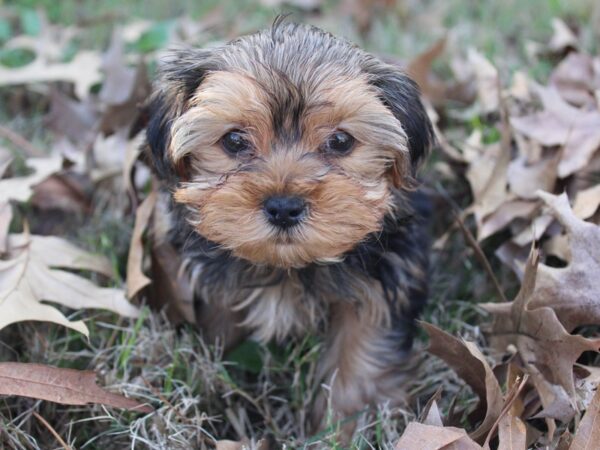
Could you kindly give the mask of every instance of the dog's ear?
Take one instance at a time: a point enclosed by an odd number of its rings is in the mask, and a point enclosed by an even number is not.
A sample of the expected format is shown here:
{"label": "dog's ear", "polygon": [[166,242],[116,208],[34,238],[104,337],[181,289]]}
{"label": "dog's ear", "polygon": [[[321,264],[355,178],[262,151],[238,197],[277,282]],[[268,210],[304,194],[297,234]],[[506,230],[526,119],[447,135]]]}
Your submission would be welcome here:
{"label": "dog's ear", "polygon": [[[370,67],[371,82],[378,90],[379,95],[382,101],[400,123],[405,132],[408,139],[408,145],[410,156],[411,176],[414,177],[419,166],[425,160],[434,144],[435,139],[432,126],[421,100],[420,91],[416,83],[400,70],[390,65],[380,63]],[[393,168],[394,183],[398,186],[404,183],[399,178],[402,171],[402,166]]]}
{"label": "dog's ear", "polygon": [[199,50],[189,49],[176,52],[163,62],[154,92],[145,106],[144,111],[147,118],[146,140],[150,158],[155,171],[160,178],[170,181],[176,181],[182,177],[184,168],[174,166],[170,158],[168,151],[171,139],[171,128],[174,121],[185,112],[188,106],[188,101],[210,70],[218,70],[218,65],[213,56],[214,52],[207,50]]}

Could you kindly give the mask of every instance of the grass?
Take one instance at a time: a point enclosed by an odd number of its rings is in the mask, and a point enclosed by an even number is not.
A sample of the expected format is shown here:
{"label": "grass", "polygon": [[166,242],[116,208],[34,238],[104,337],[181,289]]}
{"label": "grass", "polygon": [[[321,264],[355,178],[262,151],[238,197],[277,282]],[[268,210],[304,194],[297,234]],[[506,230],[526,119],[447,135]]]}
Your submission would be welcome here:
{"label": "grass", "polygon": [[[96,370],[102,384],[149,402],[157,409],[151,416],[95,407],[69,407],[21,398],[0,398],[0,448],[23,449],[60,448],[44,426],[30,414],[36,410],[74,448],[100,449],[105,448],[210,448],[214,439],[270,438],[291,448],[341,448],[334,437],[341,423],[332,422],[325,431],[312,436],[304,426],[311,401],[322,387],[314,375],[322,343],[313,336],[279,346],[263,346],[249,341],[225,355],[221,348],[207,347],[190,325],[174,327],[159,313],[146,310],[135,322],[104,313],[74,313],[72,317],[85,318],[90,330],[90,340],[70,330],[39,323],[21,323],[0,331],[0,360],[42,362],[58,366]],[[526,70],[542,81],[552,65],[542,60],[531,64],[525,43],[529,40],[548,41],[552,16],[560,16],[577,25],[587,23],[587,18],[600,14],[593,1],[573,0],[482,2],[471,0],[430,0],[426,2],[401,2],[397,12],[377,19],[368,35],[360,36],[350,18],[338,13],[337,1],[326,1],[321,16],[296,11],[293,19],[311,22],[348,37],[375,53],[409,58],[424,50],[448,30],[455,32],[454,48],[464,49],[471,45],[483,51],[501,70],[504,82],[515,69]],[[269,24],[277,11],[257,4],[255,0],[159,1],[22,0],[0,3],[20,18],[16,23],[0,18],[0,44],[19,32],[37,34],[39,27],[37,9],[45,10],[50,21],[64,26],[99,18],[70,52],[87,47],[106,48],[113,24],[144,18],[157,22],[128,51],[141,54],[162,47],[171,19],[185,14],[201,21],[216,10],[220,20],[204,33],[199,46],[215,40],[224,40]],[[422,318],[452,333],[485,344],[480,327],[486,317],[475,302],[495,299],[494,288],[459,232],[455,230],[442,250],[433,254],[431,300]],[[447,367],[431,357],[424,362],[409,389],[415,399],[408,408],[390,408],[386,404],[360,414],[353,448],[391,448],[407,422],[415,417],[439,385],[445,390],[441,406],[446,413],[454,396],[462,407],[473,404],[473,396]],[[83,246],[108,256],[120,283],[123,279],[132,219],[120,216],[106,199],[97,199],[92,217],[74,223],[74,229],[63,226],[63,232]],[[43,94],[17,88],[0,92],[0,120],[43,149],[51,140],[41,121],[48,105]],[[463,207],[470,201],[465,182],[441,180],[432,169],[424,174],[438,212],[433,234],[437,238],[450,227],[450,208],[434,188],[439,184]],[[467,125],[460,123],[459,138],[473,129],[482,129],[487,143],[498,139],[498,131],[488,118],[473,116]],[[21,50],[0,50],[0,64],[15,67],[26,63],[31,56]],[[516,280],[492,257],[492,267],[510,296],[515,290]],[[25,205],[19,208],[18,218],[27,217],[34,230],[43,226],[40,213]],[[596,31],[586,32],[588,49],[594,50]],[[488,242],[483,251],[491,256],[494,245]],[[439,70],[448,70],[448,61],[440,61]],[[419,335],[417,347],[424,347],[424,336]],[[0,142],[18,152],[9,142]]]}

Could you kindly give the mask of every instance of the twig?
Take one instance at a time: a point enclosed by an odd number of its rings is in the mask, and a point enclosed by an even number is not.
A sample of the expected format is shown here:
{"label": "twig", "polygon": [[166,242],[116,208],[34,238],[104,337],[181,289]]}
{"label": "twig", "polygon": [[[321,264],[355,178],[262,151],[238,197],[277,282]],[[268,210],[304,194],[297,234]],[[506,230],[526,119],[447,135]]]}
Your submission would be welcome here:
{"label": "twig", "polygon": [[66,450],[72,450],[72,448],[67,444],[50,424],[41,416],[36,412],[32,410],[32,413],[50,432],[63,447]]}
{"label": "twig", "polygon": [[529,374],[525,374],[521,379],[517,379],[516,381],[506,394],[505,404],[504,404],[498,417],[492,426],[485,440],[483,448],[489,448],[489,443],[493,436],[501,420],[508,412],[514,403],[525,386],[529,378]]}
{"label": "twig", "polygon": [[470,231],[465,225],[460,215],[453,211],[455,215],[455,218],[468,243],[473,249],[477,258],[483,266],[486,272],[490,278],[495,288],[503,302],[509,302],[505,295],[499,282],[495,275],[487,258],[476,240]]}
{"label": "twig", "polygon": [[464,222],[459,213],[459,208],[444,189],[438,184],[436,187],[438,191],[451,207],[451,210],[455,218],[455,222],[459,227],[468,243],[474,251],[476,256],[491,280],[502,301],[504,302],[508,302],[500,284],[495,275],[488,260],[483,251],[469,229],[465,226]]}
{"label": "twig", "polygon": [[43,151],[32,144],[26,139],[22,136],[9,128],[5,126],[0,124],[0,136],[10,141],[15,145],[19,147],[23,150],[30,156],[35,156],[40,157],[46,155]]}

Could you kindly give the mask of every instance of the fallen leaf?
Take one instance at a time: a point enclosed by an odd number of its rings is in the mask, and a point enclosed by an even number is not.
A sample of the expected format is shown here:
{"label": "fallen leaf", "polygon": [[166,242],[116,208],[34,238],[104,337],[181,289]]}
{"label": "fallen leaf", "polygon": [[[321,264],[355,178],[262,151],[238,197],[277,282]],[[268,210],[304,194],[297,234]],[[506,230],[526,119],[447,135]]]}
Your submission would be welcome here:
{"label": "fallen leaf", "polygon": [[564,100],[576,106],[588,109],[595,106],[596,103],[594,95],[595,88],[594,83],[594,70],[592,58],[588,55],[580,53],[571,52],[566,56],[550,75],[549,84],[556,89]]}
{"label": "fallen leaf", "polygon": [[428,425],[443,427],[443,423],[440,411],[436,401],[434,399],[429,406],[427,413],[422,423]]}
{"label": "fallen leaf", "polygon": [[441,427],[423,424],[416,422],[410,422],[395,447],[396,450],[482,450],[482,447],[474,442],[467,434],[465,430],[453,427]]}
{"label": "fallen leaf", "polygon": [[577,48],[578,44],[578,40],[573,32],[565,23],[565,22],[558,18],[553,18],[551,23],[553,30],[553,34],[549,43],[548,42],[548,47],[552,52],[561,53],[571,48]]}
{"label": "fallen leaf", "polygon": [[517,416],[511,413],[507,413],[500,421],[499,428],[498,427],[499,443],[498,450],[527,450],[526,440],[527,436],[526,431],[526,427],[523,421]]}
{"label": "fallen leaf", "polygon": [[38,56],[36,59],[26,66],[15,68],[7,68],[0,65],[0,86],[20,85],[25,84],[57,82],[58,81],[69,82],[75,84],[75,92],[79,99],[84,99],[88,94],[91,87],[101,81],[101,58],[96,52],[88,51],[79,51],[70,62],[64,63],[50,63]]}
{"label": "fallen leaf", "polygon": [[557,180],[557,171],[559,162],[561,157],[560,152],[555,154],[530,164],[525,156],[520,156],[512,160],[509,165],[507,171],[507,179],[510,191],[523,199],[537,199],[536,191],[541,190],[552,192]]}
{"label": "fallen leaf", "polygon": [[512,241],[520,247],[526,247],[533,241],[539,240],[554,220],[553,216],[549,214],[543,214],[534,218],[532,222],[526,226],[523,230],[512,238]]}
{"label": "fallen leaf", "polygon": [[0,203],[12,200],[22,202],[28,201],[33,193],[33,187],[54,173],[58,172],[62,167],[62,157],[56,156],[45,158],[28,158],[26,161],[26,166],[35,172],[25,176],[0,180]]}
{"label": "fallen leaf", "polygon": [[600,389],[598,389],[579,426],[574,437],[569,450],[593,450],[597,449],[600,442]]}
{"label": "fallen leaf", "polygon": [[220,440],[215,442],[216,450],[244,450],[245,448],[249,450],[249,448],[244,446],[241,442],[237,441],[225,440]]}
{"label": "fallen leaf", "polygon": [[128,255],[127,268],[127,297],[130,299],[134,297],[146,286],[152,282],[143,272],[143,265],[144,247],[142,238],[144,233],[148,227],[150,219],[155,207],[157,195],[156,191],[152,191],[145,200],[141,203],[136,212],[135,222]]}
{"label": "fallen leaf", "polygon": [[501,416],[498,426],[498,437],[499,441],[498,450],[527,450],[527,432],[526,425],[520,417],[523,413],[524,407],[522,399],[520,398],[519,383],[525,384],[527,380],[523,378],[523,374],[510,362],[507,377],[507,384],[509,391],[514,391],[515,399],[506,398],[506,402],[512,402],[505,410],[505,414]]}
{"label": "fallen leaf", "polygon": [[516,219],[525,219],[529,220],[539,207],[538,202],[519,200],[513,200],[502,204],[491,214],[484,218],[478,236],[478,240],[481,241],[503,229]]}
{"label": "fallen leaf", "polygon": [[549,208],[553,216],[562,224],[566,231],[569,244],[571,259],[566,267],[558,268],[540,264],[537,277],[536,288],[530,302],[530,308],[548,307],[552,308],[567,331],[571,331],[578,326],[591,324],[596,325],[600,324],[600,298],[598,294],[600,290],[600,226],[581,220],[575,216],[569,204],[566,194],[556,196],[540,191],[539,196]]}
{"label": "fallen leaf", "polygon": [[64,173],[52,175],[34,187],[33,194],[31,198],[31,204],[37,208],[44,211],[53,210],[59,210],[72,213],[83,214],[91,210],[91,195],[93,188],[90,181],[86,177],[76,173],[68,171]]}
{"label": "fallen leaf", "polygon": [[407,66],[406,71],[419,86],[424,96],[434,105],[441,105],[447,100],[446,95],[446,86],[443,82],[433,75],[431,68],[432,64],[444,51],[446,42],[446,38],[442,38],[437,41],[429,48],[424,52],[415,57]]}
{"label": "fallen leaf", "polygon": [[548,306],[534,307],[532,300],[536,296],[536,278],[539,259],[538,251],[532,251],[526,267],[521,289],[513,302],[506,304],[494,304],[488,303],[480,305],[494,316],[490,339],[491,346],[502,353],[510,346],[516,347],[525,371],[530,375],[540,395],[544,409],[538,416],[555,418],[567,422],[572,418],[576,411],[576,397],[572,366],[584,351],[599,351],[600,340],[588,339],[581,336],[570,335],[560,322],[554,310]]}
{"label": "fallen leaf", "polygon": [[584,220],[592,217],[600,205],[600,184],[592,187],[578,192],[575,198],[573,209],[573,213],[579,218]]}
{"label": "fallen leaf", "polygon": [[13,215],[11,206],[8,202],[4,202],[0,201],[0,254],[7,252],[7,247],[9,227],[12,220]]}
{"label": "fallen leaf", "polygon": [[443,360],[456,372],[458,376],[466,382],[480,399],[481,409],[485,411],[485,416],[482,422],[476,430],[469,435],[476,440],[484,438],[499,416],[502,409],[503,401],[502,392],[496,378],[483,355],[474,343],[463,341],[456,338],[433,325],[423,322],[422,325],[430,338],[430,344],[427,351]]}
{"label": "fallen leaf", "polygon": [[245,439],[241,441],[223,440],[218,440],[215,444],[216,450],[269,450],[268,440],[262,439],[256,442],[250,441],[247,439]]}
{"label": "fallen leaf", "polygon": [[107,309],[128,317],[138,316],[138,310],[127,301],[122,290],[114,288],[101,288],[83,277],[56,268],[62,268],[94,271],[108,275],[113,273],[106,259],[92,255],[79,249],[66,241],[56,237],[31,236],[23,235],[9,235],[9,246],[8,259],[0,260],[0,330],[11,323],[30,320],[53,322],[76,330],[88,336],[88,329],[82,321],[69,321],[58,309],[40,302],[47,301],[61,304],[73,309],[88,308]]}
{"label": "fallen leaf", "polygon": [[578,405],[581,410],[585,410],[589,408],[600,385],[600,367],[587,366],[579,364],[576,364],[574,369],[576,389],[578,396]]}
{"label": "fallen leaf", "polygon": [[61,136],[65,136],[74,143],[87,143],[92,139],[95,133],[95,128],[99,117],[98,108],[91,99],[87,98],[81,101],[76,100],[69,97],[54,87],[50,92],[50,106],[48,114],[44,118],[45,125],[51,130]]}
{"label": "fallen leaf", "polygon": [[478,237],[482,235],[483,224],[487,216],[493,213],[503,204],[508,201],[513,200],[513,196],[507,191],[507,171],[511,157],[510,153],[504,150],[503,146],[499,143],[495,143],[485,147],[484,152],[471,162],[466,173],[466,177],[470,184],[473,195],[473,203],[469,209],[474,213],[478,232]]}
{"label": "fallen leaf", "polygon": [[584,168],[600,146],[600,114],[599,110],[585,111],[574,107],[565,102],[554,88],[546,88],[536,85],[536,91],[541,100],[544,107],[543,111],[526,116],[518,117],[511,117],[511,124],[518,131],[524,135],[546,146],[560,146],[564,148],[557,170],[559,178],[564,178]]}
{"label": "fallen leaf", "polygon": [[467,55],[468,63],[472,66],[475,76],[475,80],[477,88],[477,98],[483,114],[499,110],[499,98],[500,100],[499,90],[498,73],[495,67],[479,52],[473,48],[469,48]]}
{"label": "fallen leaf", "polygon": [[40,364],[28,363],[0,362],[0,395],[14,395],[44,400],[69,405],[84,405],[92,403],[142,412],[149,413],[154,410],[148,405],[141,404],[136,400],[106,391],[96,384],[96,373],[92,371],[83,371],[72,369],[58,368]]}

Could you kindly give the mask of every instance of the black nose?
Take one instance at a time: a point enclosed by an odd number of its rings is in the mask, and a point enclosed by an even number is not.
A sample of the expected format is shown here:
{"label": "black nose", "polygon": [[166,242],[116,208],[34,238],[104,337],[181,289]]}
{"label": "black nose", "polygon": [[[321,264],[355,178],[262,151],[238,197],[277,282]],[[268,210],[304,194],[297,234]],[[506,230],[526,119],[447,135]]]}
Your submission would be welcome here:
{"label": "black nose", "polygon": [[306,211],[306,203],[302,198],[294,196],[273,196],[268,198],[264,201],[263,208],[267,218],[272,224],[281,228],[287,228],[297,224],[305,217]]}

